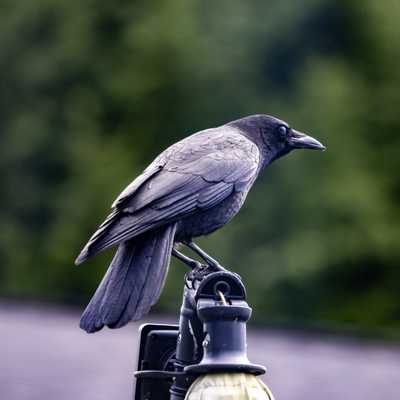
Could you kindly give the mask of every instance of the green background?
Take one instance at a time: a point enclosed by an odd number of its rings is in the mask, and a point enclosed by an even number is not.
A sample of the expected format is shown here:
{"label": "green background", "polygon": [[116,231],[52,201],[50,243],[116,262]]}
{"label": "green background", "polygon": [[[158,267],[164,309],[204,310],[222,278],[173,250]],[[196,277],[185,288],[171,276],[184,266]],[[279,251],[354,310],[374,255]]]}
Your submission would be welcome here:
{"label": "green background", "polygon": [[[0,6],[0,154],[2,215],[0,219],[0,297],[84,305],[89,299],[113,255],[111,251],[76,269],[72,262],[85,242],[107,213],[112,200],[162,149],[188,134],[252,113],[274,114],[322,141],[329,149],[324,153],[298,151],[272,165],[257,183],[240,214],[225,228],[199,242],[225,265],[243,275],[257,323],[355,332],[400,337],[400,176],[400,88],[400,4],[397,0],[334,1],[320,0],[288,1],[234,0],[204,1],[173,0],[157,1],[99,1],[3,0]],[[157,311],[177,312],[185,268],[174,261]]]}

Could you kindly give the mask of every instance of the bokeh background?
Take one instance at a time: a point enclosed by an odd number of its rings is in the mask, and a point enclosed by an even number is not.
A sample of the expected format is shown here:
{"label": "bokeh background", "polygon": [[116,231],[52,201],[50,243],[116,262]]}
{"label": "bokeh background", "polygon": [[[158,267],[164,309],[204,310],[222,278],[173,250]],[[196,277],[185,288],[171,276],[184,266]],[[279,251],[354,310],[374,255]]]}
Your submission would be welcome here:
{"label": "bokeh background", "polygon": [[[191,133],[253,113],[273,114],[321,140],[329,149],[324,153],[298,151],[272,165],[254,187],[244,208],[230,225],[199,242],[225,265],[240,273],[246,282],[257,325],[311,329],[397,340],[400,336],[400,117],[400,2],[365,0],[241,1],[237,0],[201,1],[174,0],[154,1],[2,0],[0,7],[0,181],[2,208],[0,223],[0,295],[2,299],[83,306],[94,291],[112,256],[111,251],[76,269],[72,262],[86,240],[107,213],[114,198],[163,148]],[[184,267],[174,263],[156,312],[176,314],[180,299]]]}
{"label": "bokeh background", "polygon": [[[400,153],[400,67],[400,5],[397,1],[377,2],[306,0],[301,2],[239,1],[200,2],[178,1],[126,2],[22,0],[2,2],[0,48],[0,108],[2,217],[0,226],[1,296],[81,304],[89,298],[103,272],[112,252],[76,270],[71,266],[75,256],[107,212],[114,197],[165,147],[190,133],[253,113],[266,113],[279,116],[297,128],[315,135],[329,147],[327,153],[296,152],[270,167],[253,190],[243,211],[228,227],[202,241],[205,248],[244,276],[258,321],[395,333],[400,327]],[[158,309],[175,312],[180,298],[182,267],[173,267]]]}

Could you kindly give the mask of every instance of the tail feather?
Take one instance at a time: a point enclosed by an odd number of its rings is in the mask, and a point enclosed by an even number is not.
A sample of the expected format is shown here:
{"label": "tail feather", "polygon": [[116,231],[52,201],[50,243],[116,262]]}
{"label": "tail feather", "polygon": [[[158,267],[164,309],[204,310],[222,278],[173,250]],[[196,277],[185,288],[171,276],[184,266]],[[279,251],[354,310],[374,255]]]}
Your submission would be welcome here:
{"label": "tail feather", "polygon": [[137,320],[143,317],[157,301],[165,282],[175,235],[176,225],[172,224],[131,240],[120,245],[107,272],[81,318],[80,327],[90,333],[98,331],[105,325],[111,328],[118,328],[126,324],[131,320]]}

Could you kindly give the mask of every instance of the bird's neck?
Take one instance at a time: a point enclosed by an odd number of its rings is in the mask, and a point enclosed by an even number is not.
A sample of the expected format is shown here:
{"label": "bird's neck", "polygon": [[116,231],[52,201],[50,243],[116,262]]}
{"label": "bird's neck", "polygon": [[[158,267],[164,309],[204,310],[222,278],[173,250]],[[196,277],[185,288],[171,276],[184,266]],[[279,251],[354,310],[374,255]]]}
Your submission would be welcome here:
{"label": "bird's neck", "polygon": [[250,140],[255,143],[259,150],[261,158],[259,168],[259,172],[265,168],[276,158],[272,147],[264,140],[261,129],[255,129],[250,133],[243,130],[239,128],[241,132],[241,134]]}
{"label": "bird's neck", "polygon": [[259,167],[257,172],[261,172],[264,169],[276,159],[280,157],[277,155],[272,145],[265,141],[264,136],[260,127],[256,126],[250,126],[248,122],[240,120],[227,124],[239,130],[240,134],[244,136],[251,141],[258,147],[260,154],[261,158]]}
{"label": "bird's neck", "polygon": [[260,137],[258,145],[260,151],[261,157],[261,170],[265,169],[265,168],[275,160],[275,153],[272,147],[261,137]]}

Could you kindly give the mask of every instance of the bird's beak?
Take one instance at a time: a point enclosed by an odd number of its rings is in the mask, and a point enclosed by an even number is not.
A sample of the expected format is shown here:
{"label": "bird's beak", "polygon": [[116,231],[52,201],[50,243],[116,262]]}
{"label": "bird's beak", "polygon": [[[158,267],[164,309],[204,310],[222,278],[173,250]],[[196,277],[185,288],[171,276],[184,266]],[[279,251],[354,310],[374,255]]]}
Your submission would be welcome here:
{"label": "bird's beak", "polygon": [[299,148],[319,150],[323,151],[327,148],[321,143],[317,140],[305,134],[292,129],[291,134],[288,140],[289,144],[294,148]]}

